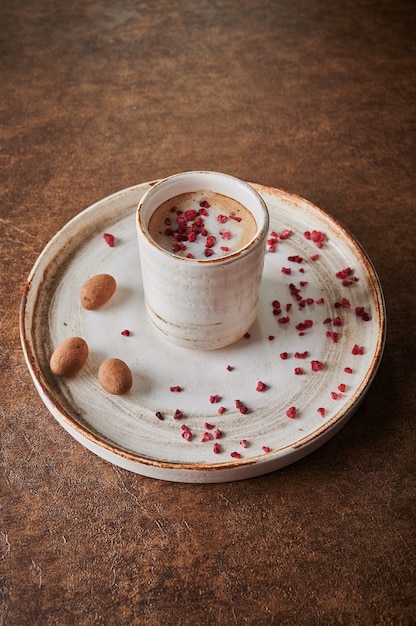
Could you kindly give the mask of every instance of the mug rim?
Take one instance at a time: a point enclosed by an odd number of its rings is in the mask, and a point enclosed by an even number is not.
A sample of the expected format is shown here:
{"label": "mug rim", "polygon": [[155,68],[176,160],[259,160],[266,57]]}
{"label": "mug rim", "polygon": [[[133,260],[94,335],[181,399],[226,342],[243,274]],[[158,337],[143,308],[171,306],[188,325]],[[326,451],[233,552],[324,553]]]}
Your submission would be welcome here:
{"label": "mug rim", "polygon": [[[207,170],[192,170],[177,173],[159,180],[145,192],[138,205],[136,212],[136,224],[138,232],[146,242],[168,257],[180,261],[195,265],[202,265],[224,264],[232,262],[249,252],[263,242],[266,237],[269,226],[269,214],[266,203],[258,192],[248,183],[230,174]],[[259,211],[259,218],[242,202],[233,195],[217,191],[206,186],[207,190],[227,196],[241,203],[253,216],[257,225],[255,235],[242,247],[235,251],[220,257],[196,258],[189,258],[174,253],[159,245],[151,236],[147,226],[142,217],[143,205],[155,196],[163,192],[165,186],[180,184],[181,180],[190,180],[206,176],[215,176],[237,185],[246,192],[258,203]],[[154,208],[148,220],[157,208],[169,198],[161,199]],[[181,193],[187,193],[185,188],[182,192],[175,193],[172,197]],[[190,189],[190,194],[197,189]],[[199,184],[198,190],[202,188]]]}

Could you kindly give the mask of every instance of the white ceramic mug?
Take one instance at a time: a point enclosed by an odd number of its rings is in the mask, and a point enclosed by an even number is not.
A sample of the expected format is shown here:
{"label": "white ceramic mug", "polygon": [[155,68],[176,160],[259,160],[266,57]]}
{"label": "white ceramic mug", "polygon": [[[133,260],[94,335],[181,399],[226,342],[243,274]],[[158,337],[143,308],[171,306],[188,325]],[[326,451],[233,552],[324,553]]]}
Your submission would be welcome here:
{"label": "white ceramic mug", "polygon": [[[248,330],[256,318],[259,288],[264,264],[265,242],[269,225],[268,210],[261,196],[248,184],[230,175],[206,171],[192,171],[174,175],[157,182],[142,197],[137,210],[137,229],[145,302],[149,320],[172,343],[185,347],[204,350],[217,349],[231,344],[241,338]],[[202,258],[188,258],[180,256],[156,243],[149,231],[149,222],[156,209],[162,204],[184,193],[197,192],[205,190],[236,200],[251,213],[255,221],[253,236],[240,248],[218,256],[214,255]]]}

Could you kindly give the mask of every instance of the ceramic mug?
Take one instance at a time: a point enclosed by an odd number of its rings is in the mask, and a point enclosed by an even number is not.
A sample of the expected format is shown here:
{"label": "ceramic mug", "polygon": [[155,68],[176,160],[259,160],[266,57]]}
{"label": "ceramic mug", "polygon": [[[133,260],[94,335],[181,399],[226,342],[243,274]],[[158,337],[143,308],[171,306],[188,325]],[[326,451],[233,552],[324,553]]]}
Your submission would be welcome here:
{"label": "ceramic mug", "polygon": [[209,350],[224,347],[237,341],[246,333],[256,318],[260,284],[263,270],[266,238],[269,226],[269,215],[264,201],[252,186],[230,175],[206,171],[192,171],[174,175],[157,182],[142,197],[137,210],[137,230],[145,304],[149,320],[173,344],[194,349]]}

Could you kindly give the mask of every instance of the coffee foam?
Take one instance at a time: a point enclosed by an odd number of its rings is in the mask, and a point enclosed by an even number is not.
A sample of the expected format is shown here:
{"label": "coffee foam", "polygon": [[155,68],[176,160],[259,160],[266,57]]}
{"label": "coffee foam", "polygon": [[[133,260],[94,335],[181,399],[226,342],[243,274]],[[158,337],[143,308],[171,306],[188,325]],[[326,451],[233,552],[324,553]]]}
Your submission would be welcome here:
{"label": "coffee foam", "polygon": [[[257,230],[256,220],[250,211],[239,202],[227,196],[207,190],[201,190],[194,192],[187,192],[174,197],[160,205],[154,212],[149,220],[148,229],[150,236],[160,247],[181,257],[187,258],[190,253],[194,259],[203,260],[220,258],[233,254],[247,245],[255,237]],[[193,219],[188,220],[182,228],[187,232],[194,226],[194,230],[198,231],[202,219],[204,232],[198,232],[195,241],[184,240],[171,234],[181,229],[178,224],[178,220],[183,222],[186,211],[196,211],[198,215]],[[212,245],[212,241],[206,238],[214,236],[216,242]],[[199,225],[194,224],[197,218]]]}

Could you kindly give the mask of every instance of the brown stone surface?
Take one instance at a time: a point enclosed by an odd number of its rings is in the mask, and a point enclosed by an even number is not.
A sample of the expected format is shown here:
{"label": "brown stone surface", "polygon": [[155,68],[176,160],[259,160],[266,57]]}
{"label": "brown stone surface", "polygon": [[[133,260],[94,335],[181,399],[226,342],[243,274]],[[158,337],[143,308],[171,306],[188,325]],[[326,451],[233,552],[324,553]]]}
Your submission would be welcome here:
{"label": "brown stone surface", "polygon": [[[284,626],[383,625],[405,626],[415,623],[415,413],[414,381],[415,281],[415,3],[404,0],[334,2],[330,0],[154,0],[75,0],[70,2],[3,0],[0,10],[1,290],[0,624],[9,626],[36,625],[276,625]],[[236,483],[201,486],[160,482],[131,474],[97,458],[72,439],[50,415],[37,394],[26,367],[19,343],[18,310],[24,282],[39,253],[59,228],[85,207],[119,189],[185,169],[221,170],[251,181],[288,189],[314,202],[342,222],[362,243],[377,268],[385,293],[389,320],[385,357],[362,408],[335,438],[304,460],[267,476]]]}

